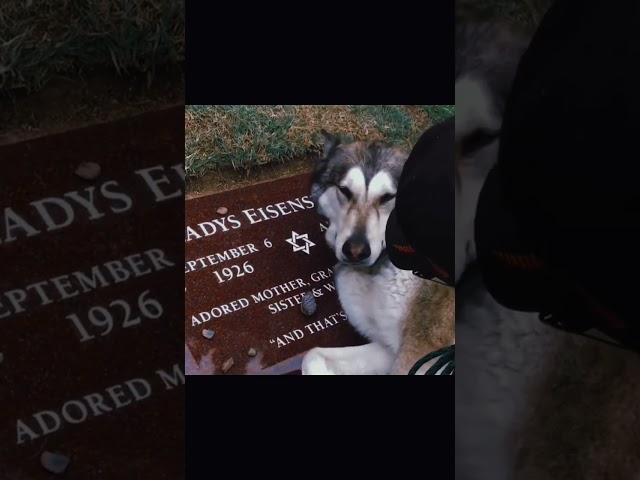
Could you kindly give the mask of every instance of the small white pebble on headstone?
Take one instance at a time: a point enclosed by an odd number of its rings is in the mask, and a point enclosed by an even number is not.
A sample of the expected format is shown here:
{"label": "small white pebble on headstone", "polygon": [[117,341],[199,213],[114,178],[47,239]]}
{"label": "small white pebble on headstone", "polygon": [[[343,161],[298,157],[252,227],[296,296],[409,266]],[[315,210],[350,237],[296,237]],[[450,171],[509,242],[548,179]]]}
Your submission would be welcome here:
{"label": "small white pebble on headstone", "polygon": [[301,300],[301,310],[305,315],[310,316],[316,312],[317,308],[317,304],[314,296],[312,292],[308,290],[303,296]]}
{"label": "small white pebble on headstone", "polygon": [[215,333],[213,330],[205,329],[202,330],[202,334],[205,338],[210,339],[211,339],[214,337]]}
{"label": "small white pebble on headstone", "polygon": [[255,357],[257,355],[257,351],[253,348],[250,348],[247,353],[249,357]]}
{"label": "small white pebble on headstone", "polygon": [[70,462],[70,458],[64,455],[45,451],[41,455],[40,460],[43,467],[48,471],[55,474],[60,474],[64,473]]}
{"label": "small white pebble on headstone", "polygon": [[76,168],[75,174],[82,178],[86,180],[94,180],[100,175],[101,171],[101,167],[97,163],[91,162],[83,162]]}
{"label": "small white pebble on headstone", "polygon": [[234,365],[234,361],[233,357],[231,357],[225,361],[222,366],[222,370],[224,374],[225,373]]}
{"label": "small white pebble on headstone", "polygon": [[228,212],[228,208],[224,207],[220,207],[215,211],[220,215],[226,215]]}

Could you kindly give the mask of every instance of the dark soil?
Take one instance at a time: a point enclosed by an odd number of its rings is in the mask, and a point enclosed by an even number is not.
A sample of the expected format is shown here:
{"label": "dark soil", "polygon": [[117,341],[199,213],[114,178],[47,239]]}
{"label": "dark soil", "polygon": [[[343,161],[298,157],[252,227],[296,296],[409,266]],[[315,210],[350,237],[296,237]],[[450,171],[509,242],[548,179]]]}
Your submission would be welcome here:
{"label": "dark soil", "polygon": [[55,77],[42,89],[31,94],[16,92],[9,94],[0,92],[0,145],[65,131],[81,127],[127,117],[184,103],[184,78],[182,66],[174,66],[157,71],[153,78],[142,75],[131,75],[124,77],[110,71],[95,71],[87,74],[82,78]]}

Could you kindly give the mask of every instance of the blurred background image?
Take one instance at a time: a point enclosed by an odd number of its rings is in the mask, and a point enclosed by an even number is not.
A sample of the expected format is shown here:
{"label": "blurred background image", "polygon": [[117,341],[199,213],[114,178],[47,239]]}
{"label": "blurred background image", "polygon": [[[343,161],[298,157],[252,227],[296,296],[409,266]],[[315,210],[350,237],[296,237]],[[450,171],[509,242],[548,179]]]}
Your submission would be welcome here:
{"label": "blurred background image", "polygon": [[182,103],[184,99],[184,2],[176,0],[135,0],[126,2],[94,0],[66,1],[47,0],[5,1],[0,7],[0,30],[2,34],[0,45],[0,141],[5,142],[59,131],[83,125],[111,120]]}
{"label": "blurred background image", "polygon": [[183,258],[182,228],[184,215],[183,123],[184,2],[171,0],[77,1],[32,0],[3,2],[0,6],[0,179],[0,260],[3,266],[0,282],[0,411],[0,477],[10,479],[49,478],[55,474],[70,478],[184,478],[184,388],[182,339],[183,277],[180,265]]}
{"label": "blurred background image", "polygon": [[[637,445],[639,427],[634,405],[640,391],[637,380],[640,364],[637,353],[544,324],[536,314],[503,307],[488,291],[485,274],[479,269],[476,219],[479,198],[487,176],[497,163],[502,136],[508,126],[511,135],[528,141],[511,141],[508,161],[517,167],[519,158],[527,158],[528,175],[545,165],[544,175],[537,176],[538,204],[566,178],[563,191],[570,198],[581,199],[582,205],[574,217],[566,215],[557,224],[562,225],[597,214],[588,202],[602,197],[584,194],[584,184],[591,185],[593,171],[612,191],[623,185],[624,155],[613,154],[619,142],[625,142],[618,133],[608,134],[610,118],[624,123],[620,131],[635,121],[634,106],[626,103],[636,91],[626,83],[629,62],[614,60],[625,55],[629,43],[607,44],[608,32],[620,32],[621,39],[633,37],[629,25],[634,4],[623,2],[625,10],[610,10],[598,25],[596,2],[509,1],[456,2],[456,9],[456,272],[456,328],[458,347],[456,386],[456,479],[558,479],[634,478],[640,469]],[[616,275],[617,283],[595,273],[595,260],[606,263],[594,241],[585,247],[598,230],[585,228],[582,240],[556,248],[554,260],[562,265],[576,252],[590,251],[581,256],[583,271],[594,270],[582,280],[595,289],[604,283],[629,300],[634,284]],[[611,156],[587,163],[590,142],[585,138],[571,147],[571,139],[580,138],[578,125],[589,125],[609,147]],[[528,70],[517,70],[547,12],[557,4],[557,15],[547,25],[547,35],[529,57]],[[513,292],[542,304],[543,290],[553,290],[551,280]],[[628,265],[635,265],[635,253],[626,236],[617,237],[617,252],[626,251]],[[600,52],[612,48],[609,58],[589,61],[589,51]],[[501,231],[508,237],[513,231],[494,223],[495,239]],[[520,84],[517,98],[510,100],[516,73]],[[538,230],[543,241],[554,240],[551,230]],[[544,145],[544,153],[528,154],[536,145]],[[598,75],[583,75],[579,72],[593,68]],[[522,226],[534,217],[519,216]],[[607,92],[616,92],[617,100],[608,100]],[[556,173],[547,158],[559,163]],[[620,116],[605,113],[619,107]],[[629,22],[613,18],[616,11]],[[558,139],[557,151],[548,138]],[[557,201],[557,212],[568,204]],[[510,118],[503,117],[510,104]],[[616,243],[615,235],[606,243]]]}

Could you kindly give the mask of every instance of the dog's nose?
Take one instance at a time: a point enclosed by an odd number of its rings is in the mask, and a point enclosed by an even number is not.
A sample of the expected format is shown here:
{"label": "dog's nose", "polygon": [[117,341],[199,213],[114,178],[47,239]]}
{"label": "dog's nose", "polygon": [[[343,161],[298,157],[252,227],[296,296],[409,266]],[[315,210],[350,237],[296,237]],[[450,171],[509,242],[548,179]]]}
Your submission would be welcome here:
{"label": "dog's nose", "polygon": [[351,236],[344,244],[342,250],[344,257],[350,262],[359,262],[364,260],[370,256],[371,252],[370,247],[365,237],[359,236]]}

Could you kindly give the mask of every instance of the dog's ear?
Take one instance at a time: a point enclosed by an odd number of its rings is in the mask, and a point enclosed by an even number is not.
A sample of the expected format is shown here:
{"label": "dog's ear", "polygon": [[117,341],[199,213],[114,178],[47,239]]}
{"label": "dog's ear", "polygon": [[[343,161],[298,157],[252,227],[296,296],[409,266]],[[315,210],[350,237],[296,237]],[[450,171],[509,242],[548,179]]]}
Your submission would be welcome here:
{"label": "dog's ear", "polygon": [[341,142],[339,138],[336,136],[327,132],[326,130],[322,129],[320,132],[320,142],[323,147],[323,158],[327,158],[335,149]]}

